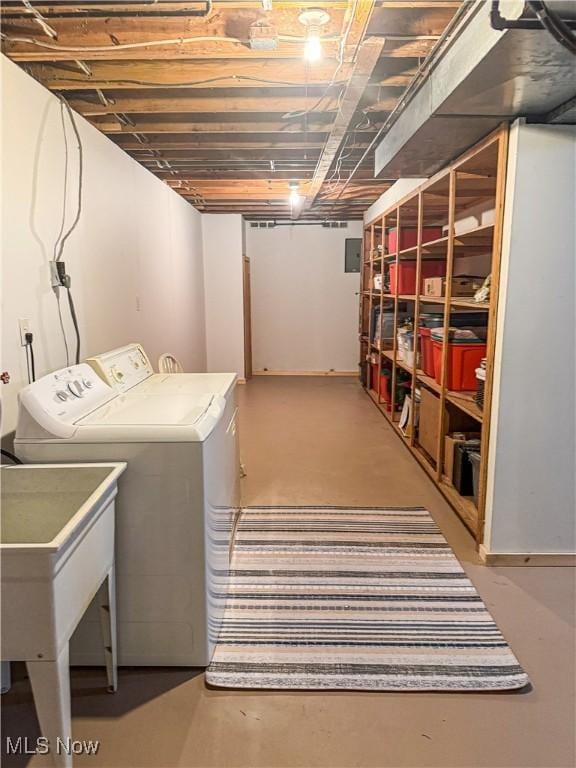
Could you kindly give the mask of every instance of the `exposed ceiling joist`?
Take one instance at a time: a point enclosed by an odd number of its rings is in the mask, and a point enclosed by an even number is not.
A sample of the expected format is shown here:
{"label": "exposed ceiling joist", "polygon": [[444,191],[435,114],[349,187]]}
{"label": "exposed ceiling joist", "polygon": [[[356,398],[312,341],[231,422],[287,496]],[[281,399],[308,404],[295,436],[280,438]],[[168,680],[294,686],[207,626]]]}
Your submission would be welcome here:
{"label": "exposed ceiling joist", "polygon": [[[289,181],[299,180],[303,194],[313,189],[314,206],[299,215],[305,221],[326,217],[357,218],[390,183],[373,180],[373,156],[363,150],[396,105],[439,34],[460,4],[459,0],[273,0],[272,11],[264,11],[261,0],[213,0],[211,7],[203,0],[114,1],[33,0],[33,12],[19,0],[4,0],[0,9],[3,51],[48,88],[63,96],[69,104],[141,164],[202,211],[243,213],[255,218],[290,218]],[[298,18],[303,10],[322,7],[330,17],[322,32],[322,60],[309,64],[303,63],[306,29]],[[270,49],[251,47],[252,24],[264,25]],[[364,68],[369,57],[372,70]]]}
{"label": "exposed ceiling joist", "polygon": [[351,69],[348,64],[339,69],[337,82],[331,82],[337,64],[336,60],[325,59],[312,67],[300,57],[281,61],[269,60],[213,60],[106,62],[91,62],[89,75],[83,74],[71,63],[50,64],[27,64],[28,71],[49,88],[58,90],[131,89],[169,86],[175,88],[239,88],[255,86],[283,88],[296,86],[311,87],[317,86],[324,87],[331,83],[334,87],[346,82]]}
{"label": "exposed ceiling joist", "polygon": [[305,211],[312,207],[321,188],[334,162],[345,137],[348,133],[360,102],[364,94],[365,87],[379,59],[385,40],[376,38],[372,38],[363,42],[359,51],[355,67],[343,95],[340,108],[335,118],[332,130],[325,145],[312,182],[307,191],[300,210]]}
{"label": "exposed ceiling joist", "polygon": [[95,98],[89,99],[84,96],[71,96],[68,103],[83,116],[113,114],[117,112],[129,114],[196,113],[206,113],[221,114],[237,112],[242,113],[275,113],[281,116],[311,110],[319,112],[335,112],[338,107],[338,96],[328,95],[319,102],[318,96],[285,96],[280,93],[272,96],[248,96],[241,94],[226,98],[217,95],[205,96],[180,96],[170,92],[163,96],[153,96],[114,95],[112,101],[105,106]]}

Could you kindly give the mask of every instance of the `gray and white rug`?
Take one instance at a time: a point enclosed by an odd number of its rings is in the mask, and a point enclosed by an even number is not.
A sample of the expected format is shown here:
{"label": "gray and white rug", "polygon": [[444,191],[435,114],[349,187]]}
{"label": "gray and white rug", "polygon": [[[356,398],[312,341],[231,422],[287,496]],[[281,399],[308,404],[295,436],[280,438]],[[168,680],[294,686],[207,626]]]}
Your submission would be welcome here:
{"label": "gray and white rug", "polygon": [[238,529],[225,615],[213,660],[206,672],[206,683],[215,687],[265,689],[314,689],[392,691],[486,691],[519,689],[529,684],[527,677],[433,519],[424,508],[392,508],[281,507],[244,509]]}

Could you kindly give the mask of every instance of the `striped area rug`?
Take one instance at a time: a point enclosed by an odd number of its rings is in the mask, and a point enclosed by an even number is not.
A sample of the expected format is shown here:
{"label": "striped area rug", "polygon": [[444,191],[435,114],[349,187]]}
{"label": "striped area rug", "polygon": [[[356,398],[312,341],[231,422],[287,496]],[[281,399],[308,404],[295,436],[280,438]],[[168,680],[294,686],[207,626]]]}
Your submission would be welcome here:
{"label": "striped area rug", "polygon": [[436,524],[424,508],[393,508],[282,507],[244,509],[238,529],[225,614],[213,660],[205,673],[207,684],[218,687],[262,689],[310,689],[404,691],[486,691],[518,689],[528,685],[528,679]]}

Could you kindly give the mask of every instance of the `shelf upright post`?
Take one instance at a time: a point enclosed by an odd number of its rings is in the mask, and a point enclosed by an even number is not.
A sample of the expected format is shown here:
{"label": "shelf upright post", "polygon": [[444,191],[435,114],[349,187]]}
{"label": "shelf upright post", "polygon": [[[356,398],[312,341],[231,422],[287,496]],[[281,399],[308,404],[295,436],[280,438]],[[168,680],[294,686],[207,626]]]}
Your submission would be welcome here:
{"label": "shelf upright post", "polygon": [[493,391],[493,365],[494,361],[497,326],[498,296],[499,292],[504,210],[508,153],[509,133],[508,124],[502,124],[498,132],[498,149],[496,177],[497,181],[495,201],[495,212],[492,251],[490,303],[488,313],[487,362],[483,410],[488,417],[483,419],[482,427],[481,456],[479,476],[477,543],[482,543],[484,534],[486,495],[490,433],[490,419]]}
{"label": "shelf upright post", "polygon": [[398,293],[398,289],[400,284],[399,257],[401,234],[401,222],[400,207],[396,207],[395,211],[396,215],[396,260],[396,284],[393,302],[394,308],[393,335],[393,353],[392,366],[391,389],[391,412],[390,417],[393,424],[396,414],[396,390],[397,368],[396,360],[397,354],[398,307],[399,306]]}
{"label": "shelf upright post", "polygon": [[361,271],[360,276],[359,301],[359,308],[358,327],[361,352],[362,350],[362,344],[364,320],[365,276],[365,250],[366,228],[363,228],[362,237],[361,259],[361,263],[360,267]]}
{"label": "shelf upright post", "polygon": [[[379,311],[378,322],[380,326],[379,331],[378,358],[377,401],[379,405],[382,403],[382,394],[380,389],[380,385],[382,368],[382,356],[381,352],[382,348],[382,323],[383,301],[383,280],[384,260],[385,228],[385,215],[382,215],[380,222],[381,224],[381,237],[380,237],[382,249],[379,259],[381,280],[382,279],[379,295]],[[377,258],[378,256],[378,249],[377,251]]]}
{"label": "shelf upright post", "polygon": [[368,292],[368,304],[369,308],[368,319],[368,345],[369,353],[371,353],[372,330],[372,296],[373,274],[373,259],[374,237],[374,224],[370,224],[369,247],[369,269]]}
{"label": "shelf upright post", "polygon": [[420,303],[422,264],[422,246],[423,224],[423,193],[419,190],[417,198],[418,202],[417,217],[417,255],[415,296],[414,311],[414,335],[413,339],[414,351],[414,362],[412,374],[412,380],[411,397],[412,405],[410,419],[410,446],[415,447],[415,425],[416,403],[416,395],[418,360],[418,356],[420,344],[418,329],[420,312]]}
{"label": "shelf upright post", "polygon": [[441,381],[438,428],[436,479],[439,484],[442,480],[444,452],[444,439],[446,428],[446,400],[448,369],[450,313],[454,253],[456,194],[456,173],[452,167],[449,172],[449,194],[448,227],[446,270],[446,284],[444,310],[444,331],[441,364]]}

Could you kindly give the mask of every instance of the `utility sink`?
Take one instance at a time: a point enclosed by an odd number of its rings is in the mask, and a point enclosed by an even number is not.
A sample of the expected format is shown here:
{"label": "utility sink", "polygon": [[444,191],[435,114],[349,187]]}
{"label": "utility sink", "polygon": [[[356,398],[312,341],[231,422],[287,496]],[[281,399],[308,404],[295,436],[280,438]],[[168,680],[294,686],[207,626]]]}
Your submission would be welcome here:
{"label": "utility sink", "polygon": [[30,549],[56,552],[89,511],[86,503],[112,473],[111,466],[47,466],[22,465],[13,467],[1,467],[2,495],[2,513],[0,520],[0,543],[3,549],[21,550]]}
{"label": "utility sink", "polygon": [[62,644],[67,641],[71,626],[76,626],[114,561],[114,498],[117,492],[117,480],[126,467],[124,463],[104,464],[19,465],[1,467],[1,517],[0,534],[2,609],[2,660],[55,659]]}
{"label": "utility sink", "polygon": [[106,666],[110,691],[117,688],[114,571],[115,500],[118,479],[127,467],[125,463],[93,464],[19,465],[1,467],[0,565],[1,583],[1,661],[26,661],[42,733],[48,738],[54,765],[71,766],[72,754],[57,751],[58,743],[70,738],[69,639],[94,597],[98,595],[103,645],[102,659]]}

